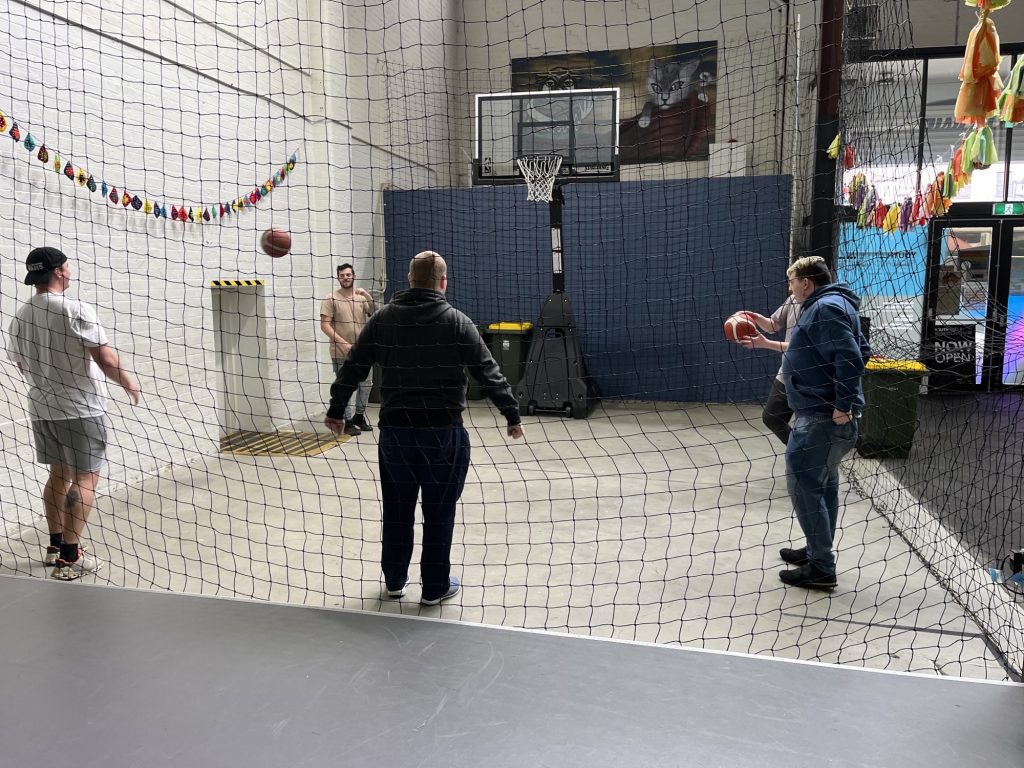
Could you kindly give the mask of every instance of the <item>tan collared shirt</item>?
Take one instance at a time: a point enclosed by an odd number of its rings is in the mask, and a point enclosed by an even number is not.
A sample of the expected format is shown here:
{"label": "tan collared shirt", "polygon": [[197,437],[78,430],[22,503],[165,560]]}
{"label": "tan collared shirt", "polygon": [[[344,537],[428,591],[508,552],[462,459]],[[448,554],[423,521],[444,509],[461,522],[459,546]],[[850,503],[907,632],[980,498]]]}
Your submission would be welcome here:
{"label": "tan collared shirt", "polygon": [[[373,311],[373,305],[365,296],[353,294],[349,297],[343,296],[340,288],[334,291],[322,300],[320,311],[321,318],[327,318],[331,323],[334,331],[349,344],[354,343]],[[341,360],[346,357],[347,352],[342,350],[336,342],[332,340],[330,354],[332,359]]]}

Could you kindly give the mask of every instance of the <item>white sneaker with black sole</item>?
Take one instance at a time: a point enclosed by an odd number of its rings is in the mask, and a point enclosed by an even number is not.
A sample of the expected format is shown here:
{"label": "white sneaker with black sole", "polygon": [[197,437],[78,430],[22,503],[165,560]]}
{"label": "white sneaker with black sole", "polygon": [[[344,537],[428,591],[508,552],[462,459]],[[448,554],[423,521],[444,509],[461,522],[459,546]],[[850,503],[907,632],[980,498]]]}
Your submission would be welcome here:
{"label": "white sneaker with black sole", "polygon": [[72,563],[58,558],[54,569],[51,574],[51,578],[67,581],[71,581],[101,570],[104,564],[102,560],[81,550],[80,549],[78,559]]}
{"label": "white sneaker with black sole", "polygon": [[389,599],[400,599],[406,595],[408,582],[407,581],[400,587],[396,588],[386,587],[386,593]]}

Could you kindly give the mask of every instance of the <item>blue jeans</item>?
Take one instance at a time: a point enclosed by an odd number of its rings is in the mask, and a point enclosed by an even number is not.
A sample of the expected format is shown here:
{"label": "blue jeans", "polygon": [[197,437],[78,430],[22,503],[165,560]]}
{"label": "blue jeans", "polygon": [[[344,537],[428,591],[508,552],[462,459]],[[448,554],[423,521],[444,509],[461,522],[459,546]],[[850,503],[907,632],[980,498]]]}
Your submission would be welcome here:
{"label": "blue jeans", "polygon": [[831,414],[798,412],[795,417],[786,451],[787,485],[797,518],[806,539],[807,553],[810,564],[824,574],[835,575],[836,567],[833,545],[839,514],[838,494],[840,461],[856,444],[858,429],[856,420],[844,425],[833,424]]}
{"label": "blue jeans", "polygon": [[[355,392],[346,405],[343,418],[346,422],[351,420],[354,414],[364,414],[368,403],[373,381],[372,382],[372,373],[362,382],[360,382]],[[332,366],[336,377],[344,362],[344,360],[332,359]]]}
{"label": "blue jeans", "polygon": [[437,599],[449,591],[450,553],[454,529],[456,505],[462,493],[470,461],[469,435],[461,424],[436,429],[381,426],[378,450],[382,497],[382,548],[381,563],[386,585],[390,588],[398,588],[406,583],[414,542],[415,509],[418,495],[422,492],[423,535],[421,564],[422,598],[428,600]]}

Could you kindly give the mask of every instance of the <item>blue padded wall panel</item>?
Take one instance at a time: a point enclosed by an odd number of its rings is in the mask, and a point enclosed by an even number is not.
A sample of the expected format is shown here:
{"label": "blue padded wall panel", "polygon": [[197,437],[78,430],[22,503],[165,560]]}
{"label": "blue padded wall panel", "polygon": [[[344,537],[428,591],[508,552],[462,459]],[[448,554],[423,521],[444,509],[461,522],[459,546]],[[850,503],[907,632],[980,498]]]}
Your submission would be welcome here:
{"label": "blue padded wall panel", "polygon": [[[724,340],[721,321],[735,310],[752,309],[768,315],[785,299],[791,179],[788,175],[615,184],[571,184],[564,187],[563,240],[567,292],[572,300],[587,367],[604,398],[705,402],[743,402],[763,400],[779,364],[778,354],[745,350]],[[405,286],[408,258],[429,247],[445,255],[451,266],[450,301],[481,324],[503,320],[534,320],[551,288],[548,206],[526,201],[523,187],[480,187],[387,192],[385,198],[388,293]]]}
{"label": "blue padded wall panel", "polygon": [[447,295],[450,302],[481,325],[502,320],[535,322],[541,299],[550,292],[550,233],[548,209],[545,205],[527,204],[522,188],[508,186],[431,189],[386,192],[384,196],[387,284],[386,297],[407,287],[408,261],[422,250],[435,250],[444,256],[449,266],[450,282]]}

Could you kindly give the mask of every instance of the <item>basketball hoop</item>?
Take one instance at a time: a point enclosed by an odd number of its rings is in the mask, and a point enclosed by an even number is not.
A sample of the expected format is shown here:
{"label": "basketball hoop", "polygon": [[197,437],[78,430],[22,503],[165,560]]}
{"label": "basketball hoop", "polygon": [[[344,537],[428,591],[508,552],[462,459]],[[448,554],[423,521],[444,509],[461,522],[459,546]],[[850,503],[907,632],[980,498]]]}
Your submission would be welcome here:
{"label": "basketball hoop", "polygon": [[527,184],[528,190],[527,201],[544,202],[550,202],[553,198],[554,184],[561,166],[563,157],[559,154],[551,154],[549,155],[533,155],[516,158],[516,161]]}

